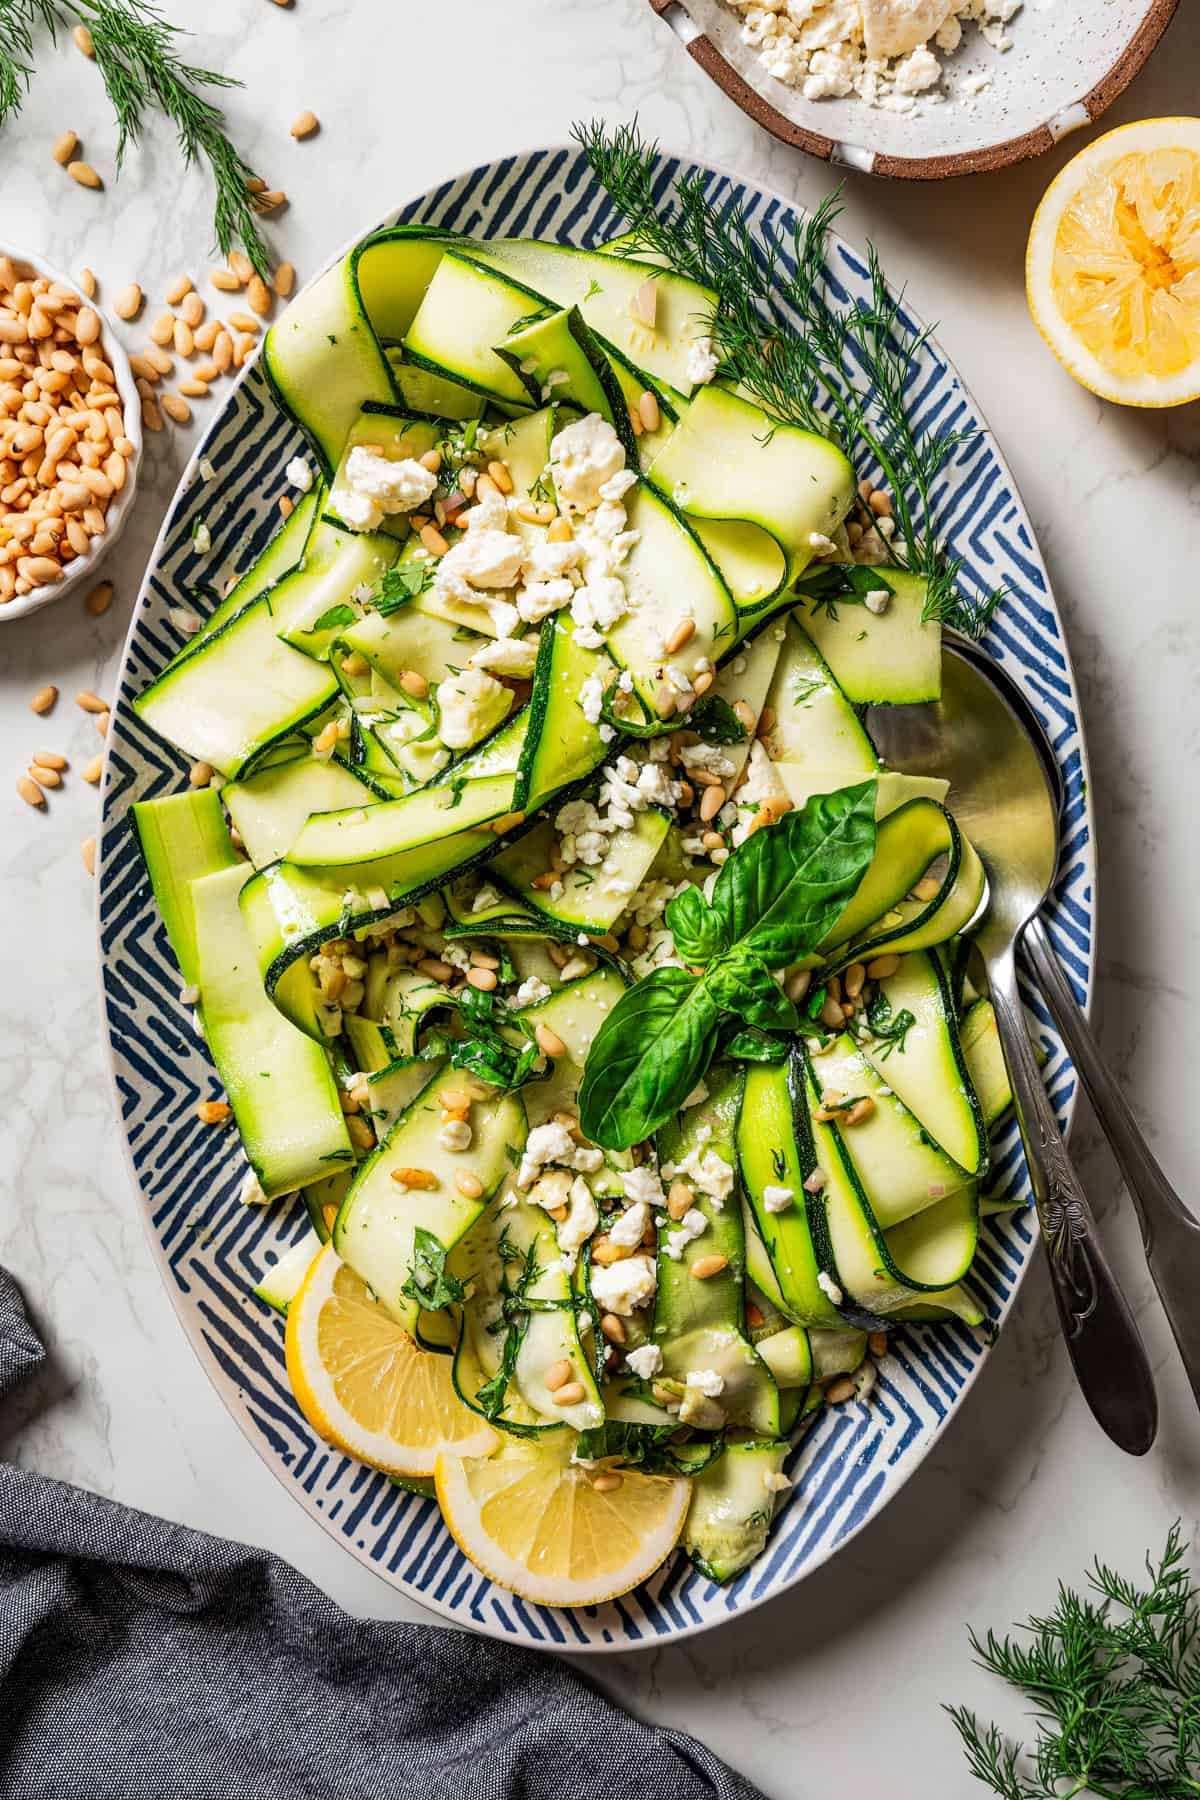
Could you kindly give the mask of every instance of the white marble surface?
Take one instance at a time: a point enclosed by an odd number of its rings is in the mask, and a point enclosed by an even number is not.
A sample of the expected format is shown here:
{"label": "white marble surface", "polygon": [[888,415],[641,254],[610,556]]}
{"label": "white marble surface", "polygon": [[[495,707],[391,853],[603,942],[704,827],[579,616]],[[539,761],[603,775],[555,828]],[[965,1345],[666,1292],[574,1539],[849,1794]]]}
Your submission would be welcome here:
{"label": "white marble surface", "polygon": [[[7,770],[0,854],[0,1167],[9,1172],[0,1220],[0,1260],[18,1275],[54,1350],[51,1375],[15,1418],[0,1419],[0,1445],[34,1466],[194,1524],[271,1544],[356,1613],[422,1616],[329,1540],[277,1485],[218,1402],[184,1340],[152,1261],[121,1159],[98,1018],[91,889],[77,847],[93,826],[95,795],[73,774],[45,817],[26,811],[11,788],[34,747],[62,749],[78,768],[97,746],[91,723],[69,703],[77,687],[109,688],[146,553],[188,447],[186,432],[151,439],[140,512],[110,563],[119,601],[102,621],[88,619],[78,597],[0,630],[0,767]],[[1095,1550],[1132,1565],[1178,1515],[1194,1534],[1200,1507],[1200,1425],[1159,1314],[1112,1167],[1085,1118],[1075,1143],[1154,1353],[1164,1414],[1158,1445],[1141,1465],[1126,1460],[1098,1435],[1072,1385],[1039,1269],[967,1406],[920,1474],[870,1530],[800,1589],[720,1632],[667,1649],[591,1664],[592,1672],[646,1715],[691,1728],[778,1798],[865,1787],[882,1775],[898,1800],[965,1793],[969,1785],[941,1701],[1006,1704],[969,1660],[964,1623],[1001,1624],[1049,1600],[1058,1574],[1074,1575]],[[871,234],[976,391],[1014,468],[1045,548],[1080,675],[1102,836],[1100,1031],[1158,1152],[1186,1194],[1196,1188],[1195,1071],[1200,1059],[1198,872],[1186,774],[1196,771],[1200,622],[1195,603],[1200,417],[1112,411],[1070,383],[1043,349],[1024,311],[1021,262],[1028,219],[1067,150],[1004,174],[922,189],[848,179],[844,228],[857,239]],[[293,196],[276,241],[304,275],[339,241],[414,190],[512,147],[561,140],[579,116],[640,117],[660,138],[812,202],[829,187],[827,170],[761,135],[700,74],[642,0],[469,0],[457,9],[303,0],[287,11],[260,0],[171,0],[169,11],[195,19],[198,57],[245,79],[229,110],[252,157]],[[0,205],[6,234],[70,268],[91,264],[109,296],[136,277],[156,301],[179,268],[201,275],[210,258],[209,196],[199,175],[181,181],[172,146],[157,132],[102,195],[75,188],[49,158],[52,138],[71,124],[97,167],[111,175],[115,135],[94,69],[69,50],[48,54],[21,121],[0,136]],[[1200,56],[1200,17],[1180,15],[1152,63],[1110,121],[1189,110]],[[27,699],[46,680],[65,695],[49,719],[34,719]],[[322,116],[321,136],[296,145],[287,125],[306,106]]]}

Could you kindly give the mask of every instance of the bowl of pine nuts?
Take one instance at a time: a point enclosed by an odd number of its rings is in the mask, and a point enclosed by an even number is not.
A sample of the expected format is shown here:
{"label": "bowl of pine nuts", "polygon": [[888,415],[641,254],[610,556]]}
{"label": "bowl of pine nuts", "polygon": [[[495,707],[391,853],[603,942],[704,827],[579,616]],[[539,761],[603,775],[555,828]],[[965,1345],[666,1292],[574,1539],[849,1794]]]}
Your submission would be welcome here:
{"label": "bowl of pine nuts", "polygon": [[133,502],[142,441],[140,401],[131,368],[110,321],[78,285],[46,264],[0,242],[0,623],[22,617],[94,577],[98,563],[120,534]]}

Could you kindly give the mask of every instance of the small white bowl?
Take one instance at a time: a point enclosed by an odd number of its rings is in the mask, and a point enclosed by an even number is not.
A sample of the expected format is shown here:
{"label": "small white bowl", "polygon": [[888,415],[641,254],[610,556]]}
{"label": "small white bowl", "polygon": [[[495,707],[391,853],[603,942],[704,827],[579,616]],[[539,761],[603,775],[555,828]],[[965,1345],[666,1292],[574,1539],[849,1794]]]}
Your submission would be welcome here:
{"label": "small white bowl", "polygon": [[100,316],[102,324],[101,348],[115,375],[117,388],[123,403],[123,433],[134,445],[133,455],[127,459],[125,485],[110,502],[106,514],[106,531],[92,540],[88,551],[72,560],[62,580],[33,589],[29,593],[0,604],[0,624],[23,617],[95,579],[99,564],[116,542],[131,511],[136,491],[142,451],[141,403],[128,359],[118,337],[112,320],[96,300],[87,298],[76,282],[39,255],[31,254],[22,248],[0,241],[0,254],[75,293],[81,305],[92,307]]}

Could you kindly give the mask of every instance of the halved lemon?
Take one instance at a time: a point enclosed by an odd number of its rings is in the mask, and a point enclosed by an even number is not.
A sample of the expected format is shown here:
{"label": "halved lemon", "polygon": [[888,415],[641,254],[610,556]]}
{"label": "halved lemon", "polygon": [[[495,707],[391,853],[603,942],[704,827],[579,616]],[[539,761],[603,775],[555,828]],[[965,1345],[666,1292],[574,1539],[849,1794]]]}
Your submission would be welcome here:
{"label": "halved lemon", "polygon": [[1027,249],[1026,282],[1031,315],[1043,337],[1071,374],[1100,397],[1132,406],[1167,407],[1200,397],[1200,119],[1178,117],[1133,123],[1105,134],[1074,157],[1051,184],[1035,215]]}
{"label": "halved lemon", "polygon": [[618,1485],[595,1481],[596,1473],[570,1461],[575,1435],[565,1432],[542,1442],[516,1444],[487,1459],[443,1453],[436,1466],[436,1489],[444,1518],[459,1547],[487,1577],[532,1602],[556,1606],[585,1606],[616,1598],[649,1577],[672,1551],[682,1531],[691,1495],[688,1480],[623,1472]]}
{"label": "halved lemon", "polygon": [[287,1369],[298,1404],[316,1431],[338,1448],[386,1472],[407,1477],[431,1477],[440,1451],[448,1450],[471,1456],[486,1456],[500,1441],[495,1431],[461,1402],[452,1384],[451,1357],[421,1350],[370,1294],[363,1280],[340,1260],[329,1243],[317,1254],[288,1310],[285,1340]]}

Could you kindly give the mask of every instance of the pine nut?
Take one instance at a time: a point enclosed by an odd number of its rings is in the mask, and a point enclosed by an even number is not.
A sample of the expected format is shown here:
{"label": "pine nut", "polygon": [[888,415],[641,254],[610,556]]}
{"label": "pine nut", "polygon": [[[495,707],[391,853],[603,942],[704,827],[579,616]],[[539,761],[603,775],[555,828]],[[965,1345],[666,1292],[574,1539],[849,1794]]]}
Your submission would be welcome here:
{"label": "pine nut", "polygon": [[516,504],[514,510],[517,517],[529,523],[546,526],[552,523],[556,515],[554,507],[548,503],[523,501]]}
{"label": "pine nut", "polygon": [[547,542],[565,542],[572,541],[574,536],[573,528],[568,518],[560,516],[552,520],[547,530]]}
{"label": "pine nut", "polygon": [[667,1208],[670,1218],[678,1223],[695,1205],[695,1194],[693,1189],[683,1181],[677,1180],[672,1182],[667,1198]]}
{"label": "pine nut", "polygon": [[97,285],[95,276],[91,268],[85,267],[79,272],[77,285],[88,299],[94,298]]}
{"label": "pine nut", "polygon": [[131,283],[119,292],[112,303],[113,309],[122,320],[132,320],[141,309],[143,302],[143,291],[137,283]]}
{"label": "pine nut", "polygon": [[843,972],[842,983],[845,994],[850,998],[856,1000],[861,993],[866,979],[866,968],[862,962],[854,962]]}
{"label": "pine nut", "polygon": [[143,424],[148,430],[157,432],[163,430],[163,420],[161,412],[158,406],[154,401],[143,398],[141,405],[141,416]]}
{"label": "pine nut", "polygon": [[15,785],[17,793],[27,804],[36,809],[43,809],[46,805],[45,795],[41,787],[27,776],[18,777]]}
{"label": "pine nut", "polygon": [[159,379],[159,372],[154,364],[142,354],[134,352],[129,355],[130,366],[135,376],[151,384],[156,383]]}
{"label": "pine nut", "polygon": [[571,1380],[574,1373],[571,1362],[567,1359],[562,1359],[552,1365],[546,1372],[544,1378],[544,1385],[550,1392],[555,1392],[563,1387]]}
{"label": "pine nut", "polygon": [[98,755],[85,764],[80,772],[83,780],[91,785],[97,784],[101,777],[103,765],[103,755]]}
{"label": "pine nut", "polygon": [[76,705],[83,711],[94,714],[99,714],[108,711],[108,703],[91,690],[80,690],[76,696]]}
{"label": "pine nut", "polygon": [[[191,379],[200,383],[200,391],[207,394],[209,384],[217,379],[222,372],[216,363],[212,361],[208,361],[197,366],[194,375]],[[181,383],[181,391],[187,391],[186,383]]]}
{"label": "pine nut", "polygon": [[97,842],[95,836],[82,839],[80,846],[81,857],[85,868],[90,876],[95,876],[95,869]]}
{"label": "pine nut", "polygon": [[194,343],[196,350],[207,353],[211,352],[218,336],[223,328],[219,319],[211,319],[194,331]]}
{"label": "pine nut", "polygon": [[889,1342],[888,1335],[885,1331],[880,1330],[869,1333],[867,1343],[871,1356],[878,1358],[887,1354]]}
{"label": "pine nut", "polygon": [[738,699],[733,704],[732,710],[740,723],[748,733],[755,731],[756,721],[756,716],[747,702],[743,699]]}
{"label": "pine nut", "polygon": [[680,620],[667,639],[664,647],[667,655],[673,655],[687,644],[695,634],[696,627],[694,618],[688,616]]}
{"label": "pine nut", "polygon": [[256,273],[251,276],[247,286],[247,298],[251,311],[261,318],[269,315],[272,304],[272,294],[261,277]]}
{"label": "pine nut", "polygon": [[54,789],[62,785],[61,773],[56,769],[42,766],[34,762],[27,771],[30,778],[44,788]]}
{"label": "pine nut", "polygon": [[52,709],[57,699],[59,690],[54,685],[47,685],[36,692],[30,702],[30,708],[36,714],[44,715]]}
{"label": "pine nut", "polygon": [[97,733],[103,739],[107,739],[111,716],[110,711],[106,710],[104,712],[94,715],[94,722]]}
{"label": "pine nut", "polygon": [[870,511],[878,517],[890,517],[893,513],[893,503],[890,496],[882,490],[873,490],[867,502]]}
{"label": "pine nut", "polygon": [[216,1124],[225,1122],[231,1117],[232,1109],[228,1102],[208,1100],[199,1103],[196,1108],[196,1116],[203,1124]]}
{"label": "pine nut", "polygon": [[452,979],[454,972],[453,966],[439,959],[432,957],[425,957],[418,961],[415,966],[418,972],[426,975],[429,979],[445,984]]}
{"label": "pine nut", "polygon": [[621,1346],[627,1342],[627,1331],[624,1323],[618,1315],[609,1313],[601,1315],[600,1324],[600,1329],[603,1336],[611,1343]]}
{"label": "pine nut", "polygon": [[535,1025],[534,1034],[539,1048],[547,1057],[556,1058],[564,1056],[566,1052],[566,1046],[562,1039],[542,1020]]}
{"label": "pine nut", "polygon": [[178,354],[186,358],[194,354],[195,344],[192,329],[184,318],[178,316],[173,320],[172,335],[175,349]]}
{"label": "pine nut", "polygon": [[221,291],[228,292],[238,291],[242,285],[238,277],[229,269],[218,267],[210,270],[209,279],[211,285]]}
{"label": "pine nut", "polygon": [[700,819],[706,823],[713,819],[725,803],[727,798],[725,788],[720,785],[707,787],[702,797],[699,810]]}
{"label": "pine nut", "polygon": [[34,753],[32,760],[33,765],[61,772],[69,766],[66,758],[57,753],[45,751]]}
{"label": "pine nut", "polygon": [[866,967],[866,972],[869,977],[875,980],[882,980],[887,979],[896,973],[900,965],[900,956],[893,954],[886,954],[870,961]]}
{"label": "pine nut", "polygon": [[391,1178],[404,1187],[421,1190],[435,1190],[438,1185],[437,1176],[432,1171],[421,1168],[409,1167],[402,1167],[391,1170]]}
{"label": "pine nut", "polygon": [[429,689],[428,681],[416,671],[405,671],[400,678],[400,686],[405,693],[415,698],[424,698],[428,695]]}
{"label": "pine nut", "polygon": [[258,210],[264,212],[272,212],[279,209],[287,204],[287,193],[282,190],[262,190],[257,197],[256,204]]}
{"label": "pine nut", "polygon": [[192,411],[186,400],[178,395],[167,393],[162,398],[161,405],[168,415],[176,422],[181,425],[189,423],[192,418]]}
{"label": "pine nut", "polygon": [[728,1258],[723,1254],[710,1254],[697,1259],[691,1266],[690,1272],[693,1278],[700,1280],[707,1280],[722,1272],[728,1265]]}
{"label": "pine nut", "polygon": [[171,374],[174,369],[174,362],[171,356],[161,347],[153,343],[148,343],[143,353],[145,361],[149,364],[155,374],[155,378]]}
{"label": "pine nut", "polygon": [[192,398],[202,398],[207,396],[209,392],[208,382],[196,376],[192,376],[182,380],[179,385],[180,394]]}
{"label": "pine nut", "polygon": [[203,323],[205,315],[205,304],[201,296],[193,290],[186,294],[180,307],[180,314],[188,326],[194,330]]}
{"label": "pine nut", "polygon": [[785,979],[784,986],[784,992],[787,998],[797,1003],[805,997],[811,984],[812,974],[811,970],[801,969],[794,972]]}
{"label": "pine nut", "polygon": [[74,27],[71,34],[73,41],[80,52],[90,59],[94,59],[95,55],[92,33],[86,25],[80,24]]}
{"label": "pine nut", "polygon": [[175,316],[170,312],[164,312],[158,316],[149,329],[149,335],[153,342],[161,347],[172,341],[175,327]]}
{"label": "pine nut", "polygon": [[513,484],[510,472],[503,462],[495,460],[488,463],[487,468],[487,474],[501,494],[507,495],[513,493]]}
{"label": "pine nut", "polygon": [[233,362],[234,348],[233,341],[228,332],[221,330],[216,336],[213,346],[213,363],[221,373],[227,372]]}
{"label": "pine nut", "polygon": [[457,1169],[454,1176],[455,1185],[459,1193],[469,1199],[476,1199],[482,1196],[483,1190],[483,1185],[479,1178],[469,1171],[464,1169]]}
{"label": "pine nut", "polygon": [[193,285],[190,277],[185,274],[180,274],[172,280],[166,291],[166,298],[169,305],[174,306],[179,304],[189,292],[193,291]]}
{"label": "pine nut", "polygon": [[247,256],[241,250],[235,250],[230,254],[229,265],[231,270],[241,284],[245,285],[254,273],[253,266]]}
{"label": "pine nut", "polygon": [[212,779],[213,773],[212,765],[206,761],[198,760],[191,767],[189,773],[189,783],[194,789],[208,786]]}
{"label": "pine nut", "polygon": [[281,263],[275,271],[273,283],[275,293],[282,298],[288,298],[294,290],[296,274],[294,265],[286,261]]}
{"label": "pine nut", "polygon": [[366,1120],[356,1117],[347,1119],[346,1124],[347,1132],[353,1145],[360,1150],[367,1151],[373,1148],[376,1140],[372,1128]]}
{"label": "pine nut", "polygon": [[79,141],[74,131],[68,130],[57,139],[52,147],[52,157],[61,166],[65,166],[73,160]]}
{"label": "pine nut", "polygon": [[490,969],[472,967],[467,973],[467,983],[479,991],[488,992],[493,991],[499,982],[496,973]]}
{"label": "pine nut", "polygon": [[840,1003],[830,995],[826,997],[820,1011],[819,1018],[821,1023],[830,1029],[840,1029],[845,1019],[844,1011]]}
{"label": "pine nut", "polygon": [[294,120],[290,129],[291,135],[297,139],[305,139],[316,133],[319,127],[319,122],[315,113],[310,110],[304,110]]}
{"label": "pine nut", "polygon": [[582,1384],[577,1381],[571,1381],[557,1390],[553,1395],[553,1404],[560,1407],[572,1406],[581,1403],[585,1398],[585,1390]]}
{"label": "pine nut", "polygon": [[830,1384],[825,1391],[825,1397],[827,1402],[832,1405],[842,1404],[854,1397],[856,1390],[854,1381],[848,1377],[841,1377]]}
{"label": "pine nut", "polygon": [[85,161],[73,160],[67,164],[67,172],[70,177],[79,184],[94,190],[99,189],[103,186],[101,178],[95,169]]}
{"label": "pine nut", "polygon": [[855,1104],[840,1115],[840,1121],[844,1126],[851,1127],[860,1124],[872,1115],[876,1109],[875,1100],[870,1096],[862,1096]]}

